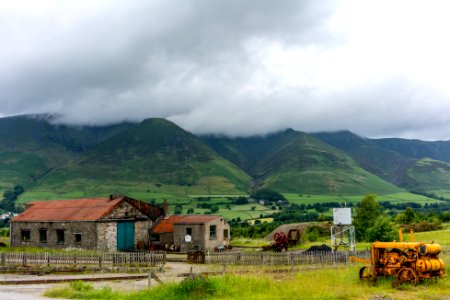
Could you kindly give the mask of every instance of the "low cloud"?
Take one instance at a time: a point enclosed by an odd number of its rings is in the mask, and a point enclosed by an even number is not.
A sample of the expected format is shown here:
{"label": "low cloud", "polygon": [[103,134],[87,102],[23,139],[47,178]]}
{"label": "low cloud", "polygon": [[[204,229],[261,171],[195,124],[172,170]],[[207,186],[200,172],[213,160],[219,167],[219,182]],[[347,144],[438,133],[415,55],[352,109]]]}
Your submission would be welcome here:
{"label": "low cloud", "polygon": [[288,127],[308,132],[348,129],[362,135],[373,137],[394,136],[427,139],[450,139],[450,89],[445,81],[449,74],[450,62],[446,57],[450,47],[444,40],[450,24],[443,12],[446,1],[432,1],[424,7],[420,1],[398,1],[394,6],[388,1],[285,1],[281,4],[271,1],[218,1],[108,1],[75,3],[44,1],[39,7],[33,2],[12,4],[0,10],[3,25],[0,31],[5,46],[0,51],[0,102],[2,115],[29,113],[56,113],[62,115],[58,122],[74,124],[106,124],[127,120],[138,121],[150,117],[164,117],[195,133],[240,136],[269,133]]}

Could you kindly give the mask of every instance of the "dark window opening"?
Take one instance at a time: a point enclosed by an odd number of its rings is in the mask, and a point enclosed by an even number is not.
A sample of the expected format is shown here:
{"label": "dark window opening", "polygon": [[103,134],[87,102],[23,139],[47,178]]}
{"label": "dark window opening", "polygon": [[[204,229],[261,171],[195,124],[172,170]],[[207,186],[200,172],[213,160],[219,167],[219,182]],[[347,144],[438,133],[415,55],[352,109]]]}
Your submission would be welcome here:
{"label": "dark window opening", "polygon": [[154,233],[152,234],[151,235],[151,240],[157,242],[161,241],[160,240],[160,234]]}
{"label": "dark window opening", "polygon": [[39,242],[42,242],[43,243],[47,242],[47,230],[45,229],[40,229],[39,232]]}
{"label": "dark window opening", "polygon": [[57,243],[60,244],[64,244],[65,242],[65,234],[64,230],[56,230],[57,236]]}
{"label": "dark window opening", "polygon": [[224,237],[224,239],[228,239],[229,238],[228,229],[224,229],[223,233]]}
{"label": "dark window opening", "polygon": [[82,236],[81,233],[75,233],[74,235],[75,239],[75,243],[80,244],[82,240]]}
{"label": "dark window opening", "polygon": [[24,241],[30,241],[31,239],[31,235],[30,230],[21,230],[21,240]]}
{"label": "dark window opening", "polygon": [[218,226],[214,225],[211,225],[210,228],[210,239],[212,240],[217,238],[216,231],[216,227]]}
{"label": "dark window opening", "polygon": [[186,228],[186,235],[188,235],[192,236],[192,228]]}

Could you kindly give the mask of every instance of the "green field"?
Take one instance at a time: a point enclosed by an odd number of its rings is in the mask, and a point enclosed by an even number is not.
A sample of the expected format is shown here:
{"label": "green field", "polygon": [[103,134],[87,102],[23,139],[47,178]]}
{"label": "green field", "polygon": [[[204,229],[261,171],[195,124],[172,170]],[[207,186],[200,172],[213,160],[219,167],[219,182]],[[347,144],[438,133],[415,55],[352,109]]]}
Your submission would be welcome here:
{"label": "green field", "polygon": [[[309,204],[331,202],[346,203],[355,203],[360,202],[364,195],[359,196],[351,195],[320,195],[298,194],[288,193],[284,195],[290,203],[299,204]],[[413,202],[421,204],[430,203],[438,203],[442,201],[420,195],[405,192],[401,193],[398,193],[382,195],[377,195],[377,202],[387,201],[392,203],[396,203]]]}
{"label": "green field", "polygon": [[[391,299],[403,300],[418,299],[450,299],[450,281],[448,277],[435,281],[424,281],[416,287],[405,284],[397,289],[391,287],[392,278],[380,278],[375,285],[360,281],[358,277],[359,265],[328,269],[303,270],[299,272],[293,272],[280,274],[270,273],[271,269],[263,266],[256,268],[248,267],[232,268],[229,274],[222,276],[199,278],[195,280],[186,280],[179,283],[170,283],[156,286],[155,288],[129,292],[115,291],[110,288],[94,289],[91,284],[79,282],[73,283],[49,290],[44,295],[48,297],[78,299],[127,299],[131,300],[158,299],[177,299],[181,300],[196,299],[304,299],[310,300],[319,299],[327,300],[338,299],[358,300]],[[248,273],[244,275],[235,275],[231,273],[241,271]]]}
{"label": "green field", "polygon": [[[208,203],[219,207],[219,211],[215,214],[222,215],[228,220],[240,218],[244,220],[260,218],[261,213],[264,217],[280,210],[273,210],[258,203],[251,203],[243,205],[235,205],[229,198],[244,196],[243,194],[218,194],[214,195],[208,194],[190,194],[190,189],[178,186],[161,186],[163,187],[135,185],[131,187],[127,185],[115,185],[99,184],[85,189],[87,191],[71,192],[66,192],[42,191],[38,190],[24,193],[19,198],[18,203],[24,203],[32,201],[37,201],[57,199],[73,199],[87,197],[106,197],[110,194],[124,194],[130,197],[149,202],[161,204],[165,198],[169,203],[170,212],[174,213],[176,205],[182,205],[182,214],[187,214],[188,209],[193,209],[195,214],[203,214],[208,213],[211,209],[199,208],[198,205],[202,203]],[[329,202],[348,203],[358,203],[363,197],[363,195],[358,196],[352,195],[315,195],[286,193],[284,195],[289,202],[295,204],[309,204]],[[377,201],[387,201],[393,203],[412,202],[419,203],[423,205],[427,203],[436,203],[441,201],[423,196],[404,192],[378,196]],[[197,197],[210,198],[205,202],[199,201]],[[322,213],[326,216],[331,216],[331,210],[327,210],[329,211]],[[91,189],[97,189],[97,193],[86,192]],[[124,188],[126,193],[120,193]]]}

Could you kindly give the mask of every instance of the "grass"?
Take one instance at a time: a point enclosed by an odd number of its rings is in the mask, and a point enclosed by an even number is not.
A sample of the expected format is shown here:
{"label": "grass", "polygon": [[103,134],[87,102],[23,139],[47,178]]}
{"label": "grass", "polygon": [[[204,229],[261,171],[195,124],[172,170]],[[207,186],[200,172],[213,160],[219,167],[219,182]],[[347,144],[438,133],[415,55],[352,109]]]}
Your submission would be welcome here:
{"label": "grass", "polygon": [[[283,194],[290,203],[299,204],[309,204],[329,202],[348,203],[355,203],[360,202],[364,195],[319,195],[299,194],[287,193]],[[415,194],[405,192],[397,193],[381,195],[378,195],[377,202],[386,201],[393,203],[397,203],[412,202],[419,203],[423,205],[426,203],[438,203],[442,201]]]}
{"label": "grass", "polygon": [[171,283],[158,286],[152,289],[126,293],[114,291],[109,288],[95,289],[88,283],[73,283],[69,285],[45,291],[45,296],[54,298],[89,299],[125,299],[129,300],[150,299],[273,299],[397,299],[445,299],[450,297],[450,280],[446,278],[435,281],[427,281],[420,283],[416,288],[409,285],[402,285],[398,290],[391,287],[392,278],[382,278],[373,286],[359,280],[358,273],[360,266],[353,266],[333,269],[311,270],[305,270],[301,272],[278,275],[269,275],[261,273],[263,267],[258,268],[250,275],[227,275],[219,277],[198,278],[194,280],[187,280],[180,283]]}

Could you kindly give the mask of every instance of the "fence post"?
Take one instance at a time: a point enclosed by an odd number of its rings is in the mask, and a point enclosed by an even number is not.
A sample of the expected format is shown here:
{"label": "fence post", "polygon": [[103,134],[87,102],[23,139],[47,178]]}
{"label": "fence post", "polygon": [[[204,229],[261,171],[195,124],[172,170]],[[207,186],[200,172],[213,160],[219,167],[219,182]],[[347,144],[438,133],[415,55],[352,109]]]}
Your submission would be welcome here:
{"label": "fence post", "polygon": [[102,257],[100,256],[98,257],[99,267],[102,267]]}
{"label": "fence post", "polygon": [[27,256],[26,255],[28,254],[24,253],[23,252],[22,261],[23,266],[26,266],[27,262]]}
{"label": "fence post", "polygon": [[150,269],[148,272],[148,288],[152,287],[151,286],[152,271]]}
{"label": "fence post", "polygon": [[2,252],[4,253],[1,253],[1,265],[5,266],[6,264],[6,253]]}

